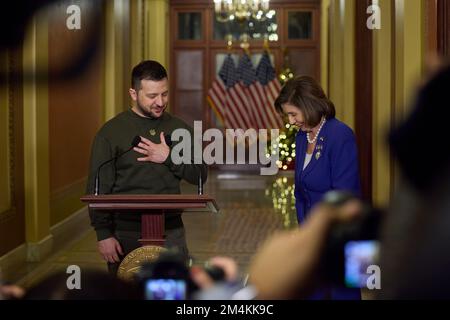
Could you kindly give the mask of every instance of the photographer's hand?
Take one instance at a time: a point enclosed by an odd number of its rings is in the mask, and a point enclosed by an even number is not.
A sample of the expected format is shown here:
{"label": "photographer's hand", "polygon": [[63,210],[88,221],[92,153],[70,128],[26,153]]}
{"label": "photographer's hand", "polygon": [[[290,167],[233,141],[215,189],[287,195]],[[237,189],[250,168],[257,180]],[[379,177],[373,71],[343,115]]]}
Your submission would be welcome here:
{"label": "photographer's hand", "polygon": [[305,224],[296,230],[281,232],[268,239],[252,260],[249,270],[250,276],[249,282],[258,290],[258,299],[289,299],[306,297],[314,287],[315,282],[318,278],[317,270],[324,246],[331,227],[336,222],[350,221],[361,212],[360,201],[352,200],[338,208],[323,204],[313,208]]}
{"label": "photographer's hand", "polygon": [[211,258],[209,261],[209,265],[215,267],[222,269],[225,275],[225,280],[229,282],[233,282],[238,280],[239,273],[238,266],[235,260],[229,257],[219,256],[218,256]]}
{"label": "photographer's hand", "polygon": [[204,269],[198,266],[192,266],[190,270],[190,275],[193,282],[202,290],[210,288],[214,286],[214,281],[207,273]]}
{"label": "photographer's hand", "polygon": [[[224,271],[225,277],[224,281],[231,282],[237,281],[238,277],[238,267],[236,262],[232,258],[228,257],[220,256],[211,258],[208,262],[208,264],[213,267],[219,268]],[[194,282],[199,288],[204,289],[210,288],[216,284],[214,279],[201,267],[195,266],[191,268],[191,277]]]}
{"label": "photographer's hand", "polygon": [[14,285],[1,285],[0,283],[0,300],[20,299],[25,295],[25,290],[22,288],[18,286]]}

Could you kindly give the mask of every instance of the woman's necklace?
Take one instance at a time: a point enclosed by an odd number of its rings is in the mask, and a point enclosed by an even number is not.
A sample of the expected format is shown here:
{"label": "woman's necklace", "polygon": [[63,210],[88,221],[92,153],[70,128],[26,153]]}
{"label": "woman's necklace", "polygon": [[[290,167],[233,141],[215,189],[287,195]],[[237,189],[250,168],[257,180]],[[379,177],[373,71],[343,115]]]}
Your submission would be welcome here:
{"label": "woman's necklace", "polygon": [[314,138],[311,141],[309,134],[309,132],[306,134],[308,143],[310,144],[314,144],[316,141],[322,128],[326,121],[326,118],[323,118],[323,120],[321,122],[319,129],[318,129],[316,134]]}

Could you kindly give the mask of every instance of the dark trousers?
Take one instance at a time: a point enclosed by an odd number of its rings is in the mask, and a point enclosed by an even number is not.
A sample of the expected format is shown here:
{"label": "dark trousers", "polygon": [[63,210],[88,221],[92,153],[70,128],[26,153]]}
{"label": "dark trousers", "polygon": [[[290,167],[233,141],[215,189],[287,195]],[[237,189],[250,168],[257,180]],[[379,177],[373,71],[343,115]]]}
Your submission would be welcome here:
{"label": "dark trousers", "polygon": [[[187,261],[189,255],[185,235],[185,230],[183,226],[182,227],[167,229],[165,231],[165,248],[177,250],[182,257]],[[121,231],[117,230],[115,233],[115,237],[119,242],[122,248],[124,255],[120,257],[121,261],[127,254],[141,246],[138,241],[141,237],[141,233],[136,231]],[[108,263],[108,269],[110,273],[116,275],[120,264],[120,263]]]}

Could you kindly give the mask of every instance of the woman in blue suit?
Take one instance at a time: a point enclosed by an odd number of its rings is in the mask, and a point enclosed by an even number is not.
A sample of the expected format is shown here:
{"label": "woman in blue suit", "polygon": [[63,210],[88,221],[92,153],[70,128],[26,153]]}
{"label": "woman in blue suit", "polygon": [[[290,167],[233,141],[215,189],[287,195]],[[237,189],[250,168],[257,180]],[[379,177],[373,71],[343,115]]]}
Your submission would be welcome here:
{"label": "woman in blue suit", "polygon": [[[342,122],[335,118],[335,106],[327,97],[318,83],[312,77],[302,76],[290,80],[283,88],[275,102],[276,109],[288,116],[289,123],[296,126],[300,129],[296,137],[295,190],[297,217],[299,224],[303,223],[311,208],[320,201],[325,193],[331,190],[343,190],[353,192],[356,196],[360,196],[360,181],[359,177],[356,141],[352,129]],[[335,299],[360,299],[360,290],[334,287],[320,290],[311,298],[316,299],[330,298]]]}

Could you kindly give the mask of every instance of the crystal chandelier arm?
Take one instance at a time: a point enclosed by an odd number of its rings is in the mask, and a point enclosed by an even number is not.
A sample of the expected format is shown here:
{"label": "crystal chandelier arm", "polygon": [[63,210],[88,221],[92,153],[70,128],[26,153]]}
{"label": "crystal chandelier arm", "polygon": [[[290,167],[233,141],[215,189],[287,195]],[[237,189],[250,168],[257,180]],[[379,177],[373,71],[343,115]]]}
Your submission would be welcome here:
{"label": "crystal chandelier arm", "polygon": [[231,20],[235,18],[239,21],[248,21],[252,17],[259,21],[263,21],[267,19],[266,15],[269,11],[269,4],[270,0],[214,0],[214,9],[216,16],[217,20],[221,22],[226,22]]}

